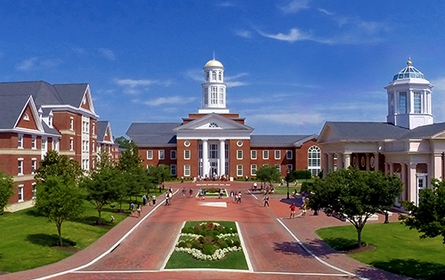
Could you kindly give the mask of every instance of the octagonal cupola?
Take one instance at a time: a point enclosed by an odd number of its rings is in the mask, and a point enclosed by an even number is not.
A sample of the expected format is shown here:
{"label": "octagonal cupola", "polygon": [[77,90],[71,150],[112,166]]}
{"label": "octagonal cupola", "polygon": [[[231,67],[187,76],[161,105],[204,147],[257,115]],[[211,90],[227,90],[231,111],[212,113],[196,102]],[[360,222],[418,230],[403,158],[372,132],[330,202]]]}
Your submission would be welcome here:
{"label": "octagonal cupola", "polygon": [[433,124],[432,101],[432,87],[433,87],[429,81],[425,79],[424,74],[412,65],[411,59],[408,59],[407,66],[394,75],[392,81],[384,88],[387,90],[388,104],[388,109],[387,122],[398,126],[410,129],[425,125]]}
{"label": "octagonal cupola", "polygon": [[221,62],[214,58],[207,62],[204,67],[204,83],[202,83],[202,107],[198,110],[200,114],[201,113],[229,113],[229,109],[226,108],[226,83],[224,83],[224,67]]}

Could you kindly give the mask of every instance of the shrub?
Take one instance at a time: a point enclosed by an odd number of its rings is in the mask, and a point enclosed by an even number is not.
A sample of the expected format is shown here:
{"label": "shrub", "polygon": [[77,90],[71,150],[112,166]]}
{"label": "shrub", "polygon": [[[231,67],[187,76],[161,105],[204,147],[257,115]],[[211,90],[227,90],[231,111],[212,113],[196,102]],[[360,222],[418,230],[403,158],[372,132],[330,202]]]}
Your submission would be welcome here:
{"label": "shrub", "polygon": [[202,252],[207,255],[213,255],[216,250],[216,249],[213,245],[209,244],[207,244],[203,246]]}

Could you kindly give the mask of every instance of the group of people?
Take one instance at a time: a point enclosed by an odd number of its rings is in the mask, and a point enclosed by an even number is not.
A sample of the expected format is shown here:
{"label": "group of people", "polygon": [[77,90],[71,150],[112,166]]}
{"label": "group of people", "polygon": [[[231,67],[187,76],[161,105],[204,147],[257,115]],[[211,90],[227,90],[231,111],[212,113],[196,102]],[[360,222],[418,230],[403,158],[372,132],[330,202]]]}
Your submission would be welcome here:
{"label": "group of people", "polygon": [[230,192],[230,196],[232,203],[241,203],[242,194],[240,190],[239,192],[234,192],[233,190]]}

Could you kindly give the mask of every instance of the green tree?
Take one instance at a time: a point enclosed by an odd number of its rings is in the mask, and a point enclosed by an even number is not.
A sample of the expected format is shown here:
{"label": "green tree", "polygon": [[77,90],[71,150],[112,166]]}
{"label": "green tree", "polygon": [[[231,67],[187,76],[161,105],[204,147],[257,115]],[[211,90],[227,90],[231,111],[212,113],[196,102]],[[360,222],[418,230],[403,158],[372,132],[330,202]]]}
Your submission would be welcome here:
{"label": "green tree", "polygon": [[117,199],[119,194],[117,189],[121,187],[122,181],[121,171],[114,167],[105,165],[101,168],[96,170],[88,177],[84,177],[80,184],[81,187],[85,189],[87,194],[86,199],[95,207],[98,212],[98,217],[97,224],[101,224],[101,214],[104,206],[109,204]]}
{"label": "green tree", "polygon": [[146,177],[147,171],[141,166],[142,160],[138,154],[138,148],[134,142],[129,142],[129,148],[123,151],[121,157],[117,166],[118,169],[122,171],[123,181],[124,183],[119,191],[117,202],[119,202],[120,206],[120,210],[122,211],[122,204],[125,197],[130,197],[134,196],[139,195],[144,188],[144,184],[146,184]]}
{"label": "green tree", "polygon": [[267,182],[271,185],[275,182],[279,181],[281,176],[277,169],[277,167],[273,166],[263,165],[257,169],[256,174],[257,179],[258,179],[263,182]]}
{"label": "green tree", "polygon": [[9,200],[14,194],[14,185],[13,178],[10,176],[6,176],[1,170],[0,172],[0,215],[4,213],[4,209],[6,206]]}
{"label": "green tree", "polygon": [[315,179],[312,189],[312,193],[309,199],[309,207],[315,210],[322,209],[328,214],[336,215],[347,220],[353,224],[357,231],[358,239],[358,246],[362,246],[361,237],[362,231],[369,217],[382,209],[389,209],[394,203],[395,199],[402,191],[402,183],[399,178],[392,176],[387,176],[379,172],[364,172],[354,168],[350,168],[330,172],[324,179]]}
{"label": "green tree", "polygon": [[119,147],[125,149],[129,149],[130,147],[130,140],[127,139],[123,136],[119,136],[121,137],[116,138],[114,141],[119,144]]}
{"label": "green tree", "polygon": [[59,239],[59,245],[63,247],[62,238],[62,225],[65,220],[77,217],[82,213],[83,209],[82,207],[83,203],[83,196],[81,191],[73,180],[66,182],[63,178],[53,175],[49,175],[43,180],[37,182],[37,186],[36,207],[38,212],[49,219],[49,221],[54,222],[57,228]]}
{"label": "green tree", "polygon": [[40,166],[36,171],[35,177],[36,181],[40,181],[44,180],[49,176],[57,176],[65,182],[73,181],[78,182],[83,175],[83,171],[77,161],[68,158],[68,156],[58,154],[57,151],[52,150],[46,154],[44,159],[40,162]]}
{"label": "green tree", "polygon": [[151,185],[160,185],[167,181],[171,178],[171,175],[169,167],[164,165],[159,165],[161,166],[150,166],[148,170],[149,178]]}
{"label": "green tree", "polygon": [[407,201],[403,201],[402,204],[406,210],[410,211],[410,215],[403,215],[399,217],[404,223],[407,226],[411,229],[416,229],[422,234],[419,238],[433,238],[440,235],[443,237],[443,242],[445,245],[445,180],[432,179],[432,188],[423,190],[419,193],[420,201],[419,205],[417,207],[413,202]]}

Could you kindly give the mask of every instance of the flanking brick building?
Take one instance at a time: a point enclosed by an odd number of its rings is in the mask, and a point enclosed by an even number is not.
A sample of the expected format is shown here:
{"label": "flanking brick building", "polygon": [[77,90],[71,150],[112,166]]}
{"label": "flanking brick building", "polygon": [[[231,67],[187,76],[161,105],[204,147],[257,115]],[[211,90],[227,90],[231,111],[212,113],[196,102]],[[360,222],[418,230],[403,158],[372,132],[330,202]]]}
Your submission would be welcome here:
{"label": "flanking brick building", "polygon": [[7,175],[12,176],[17,187],[14,196],[10,199],[6,211],[14,211],[31,207],[36,194],[34,174],[40,163],[48,151],[54,150],[79,162],[84,170],[88,171],[94,168],[97,162],[97,149],[106,146],[113,153],[113,157],[117,158],[118,149],[114,144],[108,122],[98,122],[98,116],[94,109],[90,88],[88,84],[65,84],[53,85],[43,81],[35,81],[31,82],[16,82],[0,83],[0,170]]}

